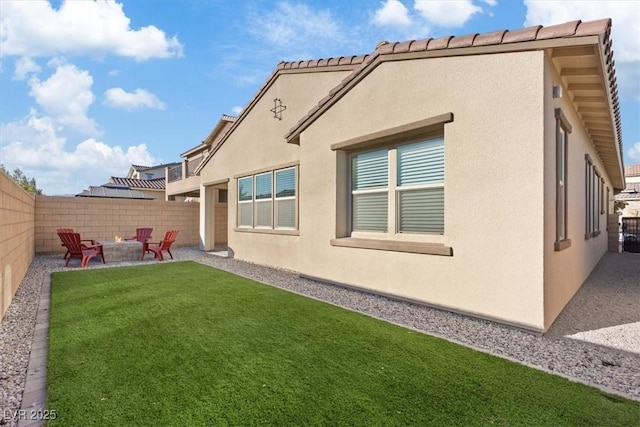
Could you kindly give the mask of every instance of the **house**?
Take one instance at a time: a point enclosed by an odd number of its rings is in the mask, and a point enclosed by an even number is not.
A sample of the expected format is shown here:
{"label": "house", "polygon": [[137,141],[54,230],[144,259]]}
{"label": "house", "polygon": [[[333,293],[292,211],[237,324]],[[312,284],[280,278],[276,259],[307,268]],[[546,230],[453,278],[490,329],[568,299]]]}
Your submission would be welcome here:
{"label": "house", "polygon": [[615,195],[615,200],[619,202],[623,202],[626,204],[622,210],[621,217],[640,217],[640,165],[630,165],[625,167],[626,188],[618,194]]}
{"label": "house", "polygon": [[[168,200],[177,197],[190,200],[199,200],[200,192],[200,176],[195,174],[195,171],[212,148],[215,148],[220,141],[226,134],[236,119],[235,117],[223,114],[221,118],[204,141],[196,146],[181,154],[182,162],[167,168],[166,177],[167,175],[166,192]],[[217,195],[216,199],[220,202],[226,203],[226,190],[221,190],[222,192]]]}
{"label": "house", "polygon": [[611,19],[587,22],[575,21],[559,25],[395,43],[381,42],[370,55],[280,63],[221,140],[199,166],[202,249],[207,250],[217,245],[215,198],[217,189],[228,189],[228,248],[237,259],[293,270],[306,277],[426,304],[539,332],[547,330],[608,249],[607,220],[612,211],[613,195],[625,187],[621,150],[621,125],[611,38]]}
{"label": "house", "polygon": [[126,178],[132,179],[151,180],[156,179],[165,178],[165,171],[167,167],[172,167],[178,165],[179,163],[174,162],[172,163],[161,164],[153,166],[148,166],[132,165],[129,170],[127,174]]}
{"label": "house", "polygon": [[117,185],[131,189],[141,193],[149,198],[157,200],[165,200],[165,177],[159,178],[145,179],[118,177],[111,176],[106,185]]}
{"label": "house", "polygon": [[101,186],[89,186],[89,188],[76,195],[75,197],[93,197],[104,198],[148,199],[152,200],[154,198],[139,191],[132,189],[125,185],[108,183]]}

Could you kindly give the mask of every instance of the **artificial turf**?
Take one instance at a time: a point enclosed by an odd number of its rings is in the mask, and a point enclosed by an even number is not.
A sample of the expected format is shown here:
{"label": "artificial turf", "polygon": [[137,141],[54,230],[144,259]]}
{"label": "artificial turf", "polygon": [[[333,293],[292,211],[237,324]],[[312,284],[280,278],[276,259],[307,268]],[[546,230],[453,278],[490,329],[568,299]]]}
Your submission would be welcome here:
{"label": "artificial turf", "polygon": [[319,425],[640,425],[640,402],[632,401],[439,339],[192,262],[178,262],[141,266],[53,273],[48,362],[48,409],[56,411],[57,416],[48,426],[82,426]]}

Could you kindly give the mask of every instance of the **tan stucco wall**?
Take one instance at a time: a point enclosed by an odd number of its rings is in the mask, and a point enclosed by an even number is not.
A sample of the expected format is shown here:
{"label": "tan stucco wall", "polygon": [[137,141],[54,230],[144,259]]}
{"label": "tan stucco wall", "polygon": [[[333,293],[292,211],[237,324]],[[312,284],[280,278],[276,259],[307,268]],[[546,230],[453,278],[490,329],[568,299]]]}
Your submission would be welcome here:
{"label": "tan stucco wall", "polygon": [[[306,274],[517,324],[534,329],[543,329],[543,187],[543,52],[527,52],[467,57],[426,59],[382,64],[303,133],[301,140],[300,216],[305,221],[301,225],[301,271]],[[447,257],[329,246],[330,240],[336,237],[336,187],[336,153],[330,150],[330,144],[442,114],[454,113],[454,122],[445,125],[445,235],[432,240],[453,247],[453,257]]]}
{"label": "tan stucco wall", "polygon": [[42,253],[63,252],[59,238],[56,233],[57,228],[72,228],[81,235],[83,239],[106,240],[113,240],[116,235],[127,237],[135,237],[135,229],[139,227],[150,227],[154,229],[152,241],[159,242],[168,230],[180,230],[174,246],[197,246],[199,242],[199,203],[194,203],[117,199],[44,196],[36,196],[35,228],[35,252]]}
{"label": "tan stucco wall", "polygon": [[26,192],[7,176],[4,172],[0,171],[0,319],[3,318],[34,256],[35,204],[35,196]]}
{"label": "tan stucco wall", "polygon": [[[594,147],[570,99],[566,95],[558,99],[552,98],[552,86],[561,84],[560,78],[548,58],[545,65],[545,117],[544,121],[545,169],[545,179],[544,184],[545,200],[544,251],[545,260],[544,269],[545,329],[549,327],[564,307],[584,282],[607,250],[608,246],[607,214],[600,215],[600,227],[602,232],[599,236],[585,240],[585,154],[589,155],[605,181],[605,185],[611,190],[609,206],[613,210],[613,197],[612,184]],[[554,250],[556,227],[556,121],[554,113],[555,108],[560,108],[573,128],[568,140],[568,185],[568,236],[571,241],[571,247],[558,252]],[[569,92],[564,88],[564,94]]]}
{"label": "tan stucco wall", "polygon": [[[200,176],[191,176],[184,179],[166,183],[166,197],[174,195],[182,194],[191,192],[195,191],[199,191],[200,187]],[[157,195],[152,195],[152,197],[157,197]]]}
{"label": "tan stucco wall", "polygon": [[[228,190],[228,246],[236,258],[263,264],[272,265],[299,271],[300,236],[295,235],[269,234],[240,231],[234,231],[237,220],[237,181],[234,177],[244,174],[249,174],[259,169],[276,168],[299,160],[299,147],[285,142],[284,135],[294,124],[348,74],[348,71],[334,71],[290,74],[283,74],[278,77],[204,168],[201,172],[201,194],[210,199],[215,195],[215,191],[205,191],[213,183],[229,179],[225,186]],[[201,223],[201,237],[204,249],[208,250],[213,248],[214,238],[209,228],[213,214],[206,201],[201,208],[203,217],[208,219]],[[282,121],[273,117],[274,98],[280,98],[287,109],[282,113]],[[301,170],[299,179],[306,171]]]}

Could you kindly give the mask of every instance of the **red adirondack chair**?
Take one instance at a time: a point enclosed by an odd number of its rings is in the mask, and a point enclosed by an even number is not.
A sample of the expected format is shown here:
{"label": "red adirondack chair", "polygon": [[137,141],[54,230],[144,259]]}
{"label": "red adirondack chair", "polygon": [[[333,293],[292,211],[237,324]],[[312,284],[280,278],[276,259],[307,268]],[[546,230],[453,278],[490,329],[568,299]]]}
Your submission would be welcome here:
{"label": "red adirondack chair", "polygon": [[65,266],[66,268],[72,258],[77,258],[81,259],[81,267],[85,267],[90,259],[97,255],[101,255],[103,264],[105,263],[102,247],[101,245],[83,245],[79,233],[58,232],[58,234],[63,244],[67,249],[69,253],[69,256],[66,261]]}
{"label": "red adirondack chair", "polygon": [[[74,231],[73,229],[69,228],[59,228],[58,230],[57,228],[57,233],[73,233]],[[95,240],[91,239],[82,239],[81,242],[90,242],[89,246],[97,245],[96,244]],[[66,259],[69,254],[69,250],[68,249],[62,259]],[[62,246],[65,247],[65,245],[63,242]]]}
{"label": "red adirondack chair", "polygon": [[[176,237],[179,232],[177,229],[172,231],[167,231],[164,238],[161,242],[157,243],[147,242],[147,250],[154,253],[155,258],[158,258],[159,261],[164,261],[163,252],[167,252],[173,260],[170,250],[171,245],[175,242]],[[143,250],[141,260],[143,260],[146,253],[143,247]],[[158,245],[156,246],[150,246],[152,245]]]}
{"label": "red adirondack chair", "polygon": [[135,240],[142,243],[142,248],[143,254],[149,252],[148,247],[148,241],[152,238],[151,233],[152,235],[153,228],[136,228],[136,236],[129,238],[124,239],[127,240]]}
{"label": "red adirondack chair", "polygon": [[154,228],[136,228],[136,236],[129,238],[124,239],[127,240],[135,240],[139,242],[146,243],[152,238],[151,236],[153,229]]}

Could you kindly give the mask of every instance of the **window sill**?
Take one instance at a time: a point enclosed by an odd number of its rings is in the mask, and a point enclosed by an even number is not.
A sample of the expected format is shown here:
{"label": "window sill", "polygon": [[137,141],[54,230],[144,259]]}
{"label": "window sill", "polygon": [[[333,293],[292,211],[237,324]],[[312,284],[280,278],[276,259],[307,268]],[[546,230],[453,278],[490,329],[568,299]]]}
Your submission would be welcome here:
{"label": "window sill", "polygon": [[330,242],[331,246],[379,250],[411,253],[435,255],[446,256],[453,256],[453,249],[443,244],[433,243],[410,242],[386,240],[369,239],[353,238],[346,238],[332,239]]}
{"label": "window sill", "polygon": [[585,236],[585,240],[588,240],[595,237],[599,236],[601,233],[600,229],[591,233],[586,233]]}
{"label": "window sill", "polygon": [[273,229],[263,228],[265,229],[257,228],[239,228],[237,227],[233,229],[236,232],[256,233],[261,234],[267,234],[286,235],[299,236],[299,230],[287,229]]}
{"label": "window sill", "polygon": [[571,247],[571,240],[569,239],[564,239],[566,240],[556,241],[554,245],[554,250],[557,252],[564,250],[570,247]]}

